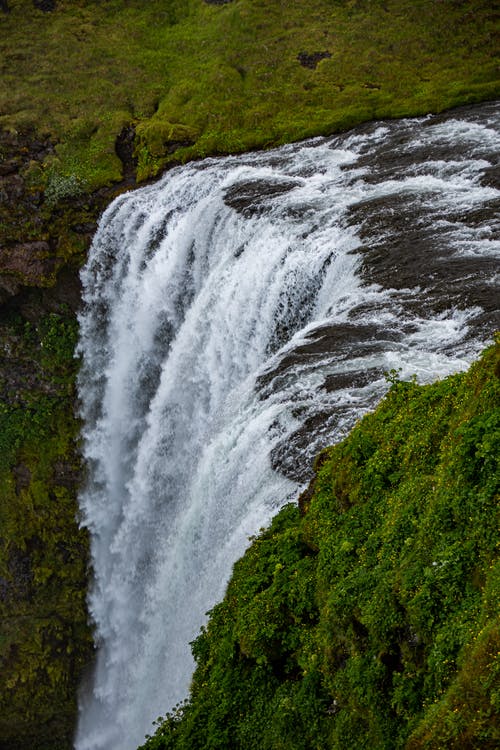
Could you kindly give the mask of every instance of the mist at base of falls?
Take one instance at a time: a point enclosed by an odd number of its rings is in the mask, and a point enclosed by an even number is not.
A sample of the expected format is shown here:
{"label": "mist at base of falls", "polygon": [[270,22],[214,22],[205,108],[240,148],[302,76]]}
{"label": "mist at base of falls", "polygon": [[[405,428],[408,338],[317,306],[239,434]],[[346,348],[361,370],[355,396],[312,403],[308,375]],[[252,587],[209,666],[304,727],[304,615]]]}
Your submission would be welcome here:
{"label": "mist at base of falls", "polygon": [[387,388],[384,372],[397,369],[401,377],[427,382],[467,367],[499,326],[496,278],[500,253],[498,209],[500,193],[495,165],[500,143],[498,105],[486,104],[442,116],[367,125],[339,137],[295,144],[268,152],[201,161],[170,171],[156,184],[119,197],[104,213],[82,276],[84,294],[79,351],[84,359],[79,380],[88,481],[80,499],[84,524],[90,529],[94,578],[88,605],[95,624],[98,653],[93,675],[81,695],[76,750],[131,750],[141,744],[153,721],[187,695],[193,666],[189,643],[196,637],[209,609],[222,597],[233,565],[254,535],[284,503],[294,500],[311,475],[311,460],[321,448],[340,439],[363,413],[374,406]]}

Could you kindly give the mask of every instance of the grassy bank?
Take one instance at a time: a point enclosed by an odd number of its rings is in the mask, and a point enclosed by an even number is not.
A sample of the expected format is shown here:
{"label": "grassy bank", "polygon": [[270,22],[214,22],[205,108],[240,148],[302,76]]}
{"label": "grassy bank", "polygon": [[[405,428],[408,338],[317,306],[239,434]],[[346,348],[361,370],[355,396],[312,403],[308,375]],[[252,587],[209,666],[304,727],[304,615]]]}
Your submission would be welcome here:
{"label": "grassy bank", "polygon": [[275,0],[238,0],[216,5],[198,0],[110,0],[57,0],[53,12],[39,11],[30,0],[9,0],[10,13],[0,15],[0,53],[4,85],[0,98],[0,128],[49,133],[57,145],[33,178],[43,181],[49,201],[98,188],[121,177],[122,165],[114,149],[118,134],[130,123],[136,128],[135,146],[139,180],[153,175],[170,161],[269,146],[313,135],[330,133],[369,119],[424,113],[497,96],[500,91],[495,41],[496,20],[490,2],[479,0],[371,0],[317,0],[313,3]]}
{"label": "grassy bank", "polygon": [[165,719],[144,750],[312,750],[364,748],[372,750],[442,750],[446,748],[497,748],[500,740],[500,648],[498,531],[500,406],[500,350],[492,347],[470,371],[426,387],[395,381],[390,392],[374,413],[365,417],[344,442],[323,452],[317,460],[315,479],[298,504],[285,507],[236,564],[224,601],[213,608],[208,625],[192,646],[197,665],[189,701]]}

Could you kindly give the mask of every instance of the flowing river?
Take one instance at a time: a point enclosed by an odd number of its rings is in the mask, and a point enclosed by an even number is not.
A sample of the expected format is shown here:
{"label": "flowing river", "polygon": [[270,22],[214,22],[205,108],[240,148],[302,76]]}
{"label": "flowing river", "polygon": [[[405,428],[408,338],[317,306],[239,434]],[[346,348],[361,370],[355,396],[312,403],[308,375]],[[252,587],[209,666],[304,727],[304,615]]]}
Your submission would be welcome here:
{"label": "flowing river", "polygon": [[311,474],[311,460],[322,447],[340,439],[363,413],[374,406],[388,387],[384,373],[396,368],[402,377],[427,382],[465,368],[498,329],[499,203],[500,105],[484,104],[439,116],[369,124],[335,138],[310,140],[271,151],[202,161],[169,171],[158,183],[119,197],[103,215],[82,277],[84,293],[79,351],[84,360],[79,381],[88,482],[80,498],[83,522],[91,531],[94,578],[88,605],[96,628],[97,662],[81,694],[76,750],[131,750],[141,743],[153,720],[186,696],[193,667],[189,643],[196,636],[208,610],[223,594],[232,566],[254,535],[284,503],[294,500]]}

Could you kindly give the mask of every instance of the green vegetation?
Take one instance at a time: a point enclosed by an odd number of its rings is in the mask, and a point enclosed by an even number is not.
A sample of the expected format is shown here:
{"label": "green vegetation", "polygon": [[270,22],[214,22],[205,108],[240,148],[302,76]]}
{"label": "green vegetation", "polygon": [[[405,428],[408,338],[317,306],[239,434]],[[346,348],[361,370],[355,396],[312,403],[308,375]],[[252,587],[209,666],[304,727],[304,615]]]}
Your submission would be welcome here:
{"label": "green vegetation", "polygon": [[31,0],[9,0],[10,14],[0,14],[0,54],[4,86],[0,95],[0,128],[49,134],[57,147],[45,157],[40,175],[51,202],[120,180],[123,166],[115,152],[115,140],[124,126],[135,124],[139,181],[154,175],[171,161],[270,146],[312,135],[331,133],[370,119],[424,113],[497,96],[500,91],[495,41],[496,19],[489,0],[315,0],[314,4],[292,0],[235,0],[218,6],[198,0],[58,0],[52,13],[35,9]]}
{"label": "green vegetation", "polygon": [[2,366],[0,414],[0,673],[0,744],[3,750],[55,750],[71,747],[76,715],[76,690],[83,668],[91,658],[92,644],[86,609],[88,535],[76,525],[76,490],[82,476],[77,449],[78,425],[73,416],[73,382],[76,365],[73,355],[77,321],[52,314],[44,316],[35,327],[16,316],[8,316],[1,326],[2,360],[7,356],[11,368]]}
{"label": "green vegetation", "polygon": [[344,442],[323,452],[317,460],[315,478],[296,506],[286,506],[235,566],[224,600],[213,608],[207,627],[192,645],[197,664],[189,701],[159,722],[157,733],[144,744],[144,750],[312,750],[364,748],[371,750],[442,750],[446,748],[492,750],[500,745],[500,562],[498,558],[500,407],[500,345],[488,350],[470,371],[424,387],[392,379],[392,389],[374,413],[365,417]]}
{"label": "green vegetation", "polygon": [[[92,651],[85,610],[88,540],[76,523],[76,496],[81,476],[73,391],[77,363],[72,357],[77,324],[62,304],[78,305],[77,269],[82,265],[99,213],[119,191],[156,175],[169,165],[208,155],[268,147],[312,135],[333,133],[369,119],[414,115],[497,97],[500,91],[495,41],[496,19],[490,0],[234,0],[220,5],[200,0],[56,0],[52,12],[39,11],[32,0],[9,0],[0,4],[0,304],[0,745],[3,750],[70,748],[76,708],[75,687]],[[302,519],[293,508],[286,509],[237,566],[226,602],[215,609],[209,628],[194,645],[199,664],[191,704],[168,720],[150,747],[265,747],[315,748],[326,737],[333,748],[351,736],[355,746],[375,748],[411,735],[411,749],[445,746],[454,731],[462,748],[492,742],[489,696],[495,696],[490,654],[496,642],[490,626],[495,608],[494,571],[486,570],[493,514],[475,518],[488,499],[487,475],[460,477],[460,451],[478,451],[477,466],[492,459],[492,443],[481,437],[488,402],[480,365],[472,375],[445,384],[442,404],[468,418],[459,405],[459,393],[478,417],[470,431],[443,438],[455,412],[441,415],[444,421],[427,448],[424,435],[432,435],[417,388],[396,383],[389,401],[345,445],[324,456],[310,510]],[[448,484],[471,510],[471,524],[463,550],[452,531],[455,511],[446,498]],[[383,415],[406,397],[410,411],[392,426],[401,430],[398,456],[382,436]],[[450,476],[412,463],[413,456],[433,454],[440,451]],[[380,514],[380,562],[369,538],[369,526]],[[443,582],[450,571],[468,581],[463,593]],[[435,535],[427,553],[416,544],[419,528]],[[433,601],[436,610],[427,626],[417,618]],[[419,419],[425,423],[421,446],[413,430]],[[478,508],[463,495],[477,485]],[[416,472],[397,479],[405,460]],[[442,590],[446,595],[442,611],[432,597]],[[377,487],[377,498],[368,499],[367,481]],[[377,624],[379,596],[387,616]],[[397,503],[408,504],[408,516],[398,515]],[[366,462],[369,479],[356,478]],[[447,601],[454,590],[463,607]],[[24,318],[14,316],[7,304],[22,311]],[[329,579],[342,573],[338,589]],[[384,556],[390,545],[394,566]],[[411,539],[407,546],[392,533]],[[354,612],[347,608],[359,594]]]}

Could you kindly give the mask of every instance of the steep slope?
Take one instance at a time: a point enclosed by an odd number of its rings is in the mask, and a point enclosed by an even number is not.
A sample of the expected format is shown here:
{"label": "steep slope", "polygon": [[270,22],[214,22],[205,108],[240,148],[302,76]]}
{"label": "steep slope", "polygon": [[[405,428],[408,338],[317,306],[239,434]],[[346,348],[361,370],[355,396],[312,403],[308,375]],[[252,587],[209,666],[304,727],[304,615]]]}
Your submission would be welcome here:
{"label": "steep slope", "polygon": [[258,749],[364,748],[379,749],[498,748],[500,706],[498,512],[499,490],[498,453],[500,421],[500,346],[490,348],[468,372],[425,387],[392,379],[391,391],[374,413],[365,417],[344,442],[323,452],[317,460],[315,479],[299,501],[299,508],[287,505],[236,565],[224,600],[212,610],[208,625],[192,646],[197,665],[189,701],[169,714],[143,748]]}
{"label": "steep slope", "polygon": [[82,469],[77,447],[79,426],[73,415],[75,362],[73,352],[77,330],[76,322],[51,313],[41,317],[36,325],[26,322],[18,315],[4,313],[0,328],[2,347],[0,355],[0,747],[4,750],[54,750],[71,747],[76,711],[76,691],[84,668],[92,657],[93,649],[86,608],[88,537],[86,531],[78,528],[76,493],[82,478]]}

